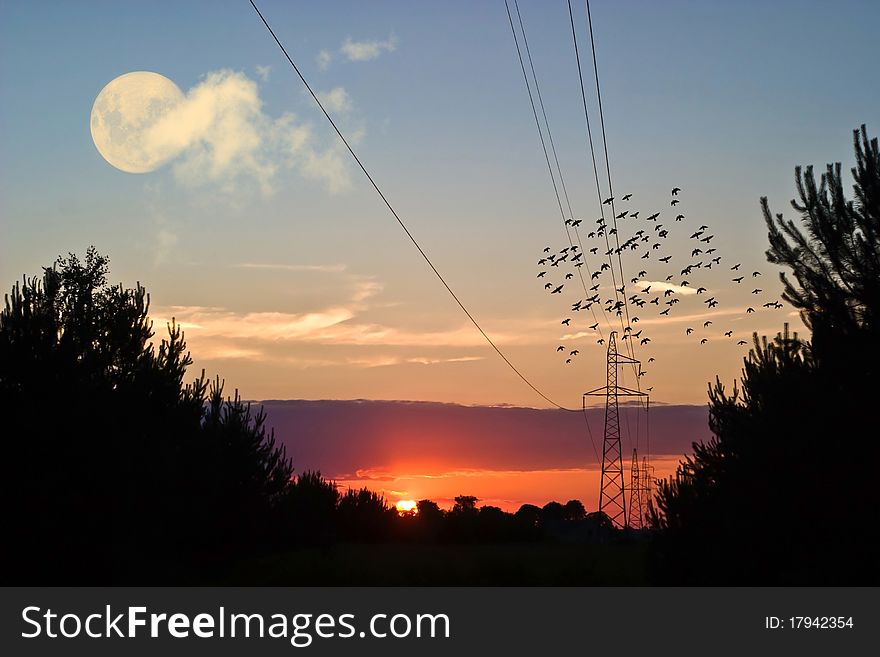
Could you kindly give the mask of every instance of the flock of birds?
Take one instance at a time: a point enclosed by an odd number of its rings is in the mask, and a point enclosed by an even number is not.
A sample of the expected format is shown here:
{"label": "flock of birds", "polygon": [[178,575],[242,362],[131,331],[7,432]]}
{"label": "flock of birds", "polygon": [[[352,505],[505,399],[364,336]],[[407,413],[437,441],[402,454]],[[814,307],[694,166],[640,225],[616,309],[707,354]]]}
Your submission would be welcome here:
{"label": "flock of birds", "polygon": [[[606,323],[619,333],[619,339],[645,347],[653,341],[638,324],[648,312],[669,318],[685,297],[700,299],[704,308],[693,317],[722,307],[721,292],[713,292],[709,281],[703,280],[708,271],[726,269],[730,284],[741,285],[759,281],[762,271],[741,271],[742,263],[728,261],[713,242],[715,236],[704,223],[688,236],[690,257],[681,265],[668,250],[679,230],[676,224],[687,225],[685,216],[679,208],[681,188],[675,186],[671,191],[670,207],[674,216],[666,225],[660,211],[641,218],[639,210],[624,209],[617,214],[609,213],[614,219],[598,218],[595,228],[586,229],[586,245],[582,239],[581,219],[565,219],[566,227],[575,234],[570,245],[556,251],[547,245],[539,256],[537,278],[547,293],[561,295],[575,289],[583,293],[570,305],[571,313],[591,312],[593,323],[586,326],[597,336],[596,343],[605,346],[606,340],[600,328],[603,322],[598,312],[606,314]],[[716,337],[733,341],[734,329],[728,326],[718,327],[705,315],[693,325],[684,327],[684,334],[704,345]],[[742,310],[747,316],[759,309],[781,309],[784,305],[776,298],[768,299],[757,285],[750,291],[757,299]],[[623,256],[636,259],[637,274],[627,281],[621,280]],[[555,350],[569,365],[580,353],[579,349],[560,344]],[[580,323],[574,316],[565,316],[560,324],[569,328]],[[710,315],[719,322],[739,313],[715,312]],[[603,200],[603,205],[613,207],[614,197]],[[629,202],[633,195],[625,194],[619,201]],[[645,376],[648,372],[640,366],[636,375]],[[621,242],[625,225],[630,237]],[[746,345],[747,341],[739,338],[736,345]],[[655,357],[647,357],[646,364],[655,362]]]}

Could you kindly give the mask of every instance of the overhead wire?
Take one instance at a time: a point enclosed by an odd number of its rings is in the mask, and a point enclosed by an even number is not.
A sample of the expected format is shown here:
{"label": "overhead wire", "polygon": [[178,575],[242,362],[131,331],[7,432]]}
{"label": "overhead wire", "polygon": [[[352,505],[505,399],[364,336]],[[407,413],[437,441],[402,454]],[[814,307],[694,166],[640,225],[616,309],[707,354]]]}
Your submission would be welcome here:
{"label": "overhead wire", "polygon": [[[518,39],[511,14],[508,0],[505,1],[509,22],[526,88],[539,136],[545,160],[547,165],[566,235],[570,246],[574,245],[566,216],[563,207],[555,177],[537,111]],[[569,215],[573,220],[573,214],[553,140],[530,52],[522,19],[518,6],[518,0],[514,0],[524,44],[532,73],[536,92],[545,122],[548,140],[550,144],[564,196],[569,210]],[[580,281],[591,313],[595,322],[600,323],[593,308],[594,304],[587,301],[590,296],[581,269],[577,268]],[[578,245],[589,275],[593,277],[578,232],[575,226]],[[602,309],[606,324],[610,324]],[[604,341],[604,337],[600,328],[599,335]]]}
{"label": "overhead wire", "polygon": [[251,5],[318,107],[331,125],[335,132],[392,215],[428,265],[460,308],[486,341],[507,365],[530,389],[547,402],[558,409],[570,412],[578,412],[577,409],[569,409],[559,404],[544,393],[525,376],[508,358],[489,336],[453,290],[406,225],[367,169],[324,106],[262,13],[253,0],[249,0]]}

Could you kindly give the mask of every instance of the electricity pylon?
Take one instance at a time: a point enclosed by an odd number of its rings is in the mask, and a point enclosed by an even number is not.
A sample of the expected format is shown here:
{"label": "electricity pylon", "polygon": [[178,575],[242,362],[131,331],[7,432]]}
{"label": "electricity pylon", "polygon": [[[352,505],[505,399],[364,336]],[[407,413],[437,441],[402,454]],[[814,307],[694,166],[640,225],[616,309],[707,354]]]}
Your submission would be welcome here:
{"label": "electricity pylon", "polygon": [[617,527],[628,527],[628,511],[626,506],[623,462],[622,458],[618,399],[622,396],[648,397],[647,393],[631,389],[618,385],[618,368],[624,365],[639,365],[640,361],[617,352],[616,331],[612,331],[608,337],[606,386],[586,392],[584,396],[605,396],[605,422],[599,502],[599,511],[605,513]]}
{"label": "electricity pylon", "polygon": [[641,529],[644,525],[645,508],[644,485],[641,480],[642,471],[638,459],[637,449],[633,447],[633,453],[630,474],[630,492],[628,518],[630,528],[637,529]]}

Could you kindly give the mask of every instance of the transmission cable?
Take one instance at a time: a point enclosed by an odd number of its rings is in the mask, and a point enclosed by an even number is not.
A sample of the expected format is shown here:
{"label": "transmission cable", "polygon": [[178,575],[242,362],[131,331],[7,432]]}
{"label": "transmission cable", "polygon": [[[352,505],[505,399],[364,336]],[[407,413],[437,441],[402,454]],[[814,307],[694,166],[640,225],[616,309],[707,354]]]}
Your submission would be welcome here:
{"label": "transmission cable", "polygon": [[262,13],[253,0],[248,0],[253,8],[296,73],[299,78],[361,170],[412,243],[460,308],[487,342],[515,374],[538,395],[553,406],[561,410],[572,412],[580,412],[576,409],[569,409],[559,404],[545,394],[530,381],[507,357],[484,330],[453,290],[407,227],[349,143],[297,66]]}

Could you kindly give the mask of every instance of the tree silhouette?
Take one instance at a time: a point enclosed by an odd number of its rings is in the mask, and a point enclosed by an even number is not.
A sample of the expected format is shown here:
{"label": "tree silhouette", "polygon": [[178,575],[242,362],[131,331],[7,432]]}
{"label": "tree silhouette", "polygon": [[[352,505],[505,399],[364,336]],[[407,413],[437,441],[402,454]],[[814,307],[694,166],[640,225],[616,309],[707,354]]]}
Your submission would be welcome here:
{"label": "tree silhouette", "polygon": [[741,381],[729,395],[718,379],[709,391],[711,440],[694,444],[694,453],[681,464],[673,478],[660,483],[651,522],[661,530],[653,548],[654,574],[663,582],[710,584],[861,584],[880,581],[875,553],[878,537],[878,493],[871,483],[879,452],[875,436],[866,429],[875,423],[871,388],[880,355],[877,328],[880,252],[880,162],[876,139],[869,141],[864,127],[855,133],[855,202],[845,200],[839,165],[830,166],[817,186],[811,168],[795,170],[800,202],[792,201],[804,227],[771,215],[766,197],[761,200],[769,232],[768,260],[790,268],[796,283],[783,274],[784,298],[799,310],[814,339],[808,343],[789,333],[788,326],[772,341],[757,339],[744,364]]}
{"label": "tree silhouette", "polygon": [[264,415],[253,415],[238,397],[224,401],[219,380],[209,392],[204,376],[184,385],[185,372],[192,362],[179,327],[172,322],[167,337],[154,346],[148,294],[140,284],[132,289],[107,284],[108,260],[91,247],[82,261],[73,254],[44,269],[42,278],[26,278],[11,289],[0,317],[0,393],[6,402],[4,445],[12,492],[7,531],[15,558],[4,562],[12,579],[54,582],[107,583],[164,574],[167,580],[188,569],[194,560],[243,549],[264,539],[291,472],[287,458],[264,428]]}

